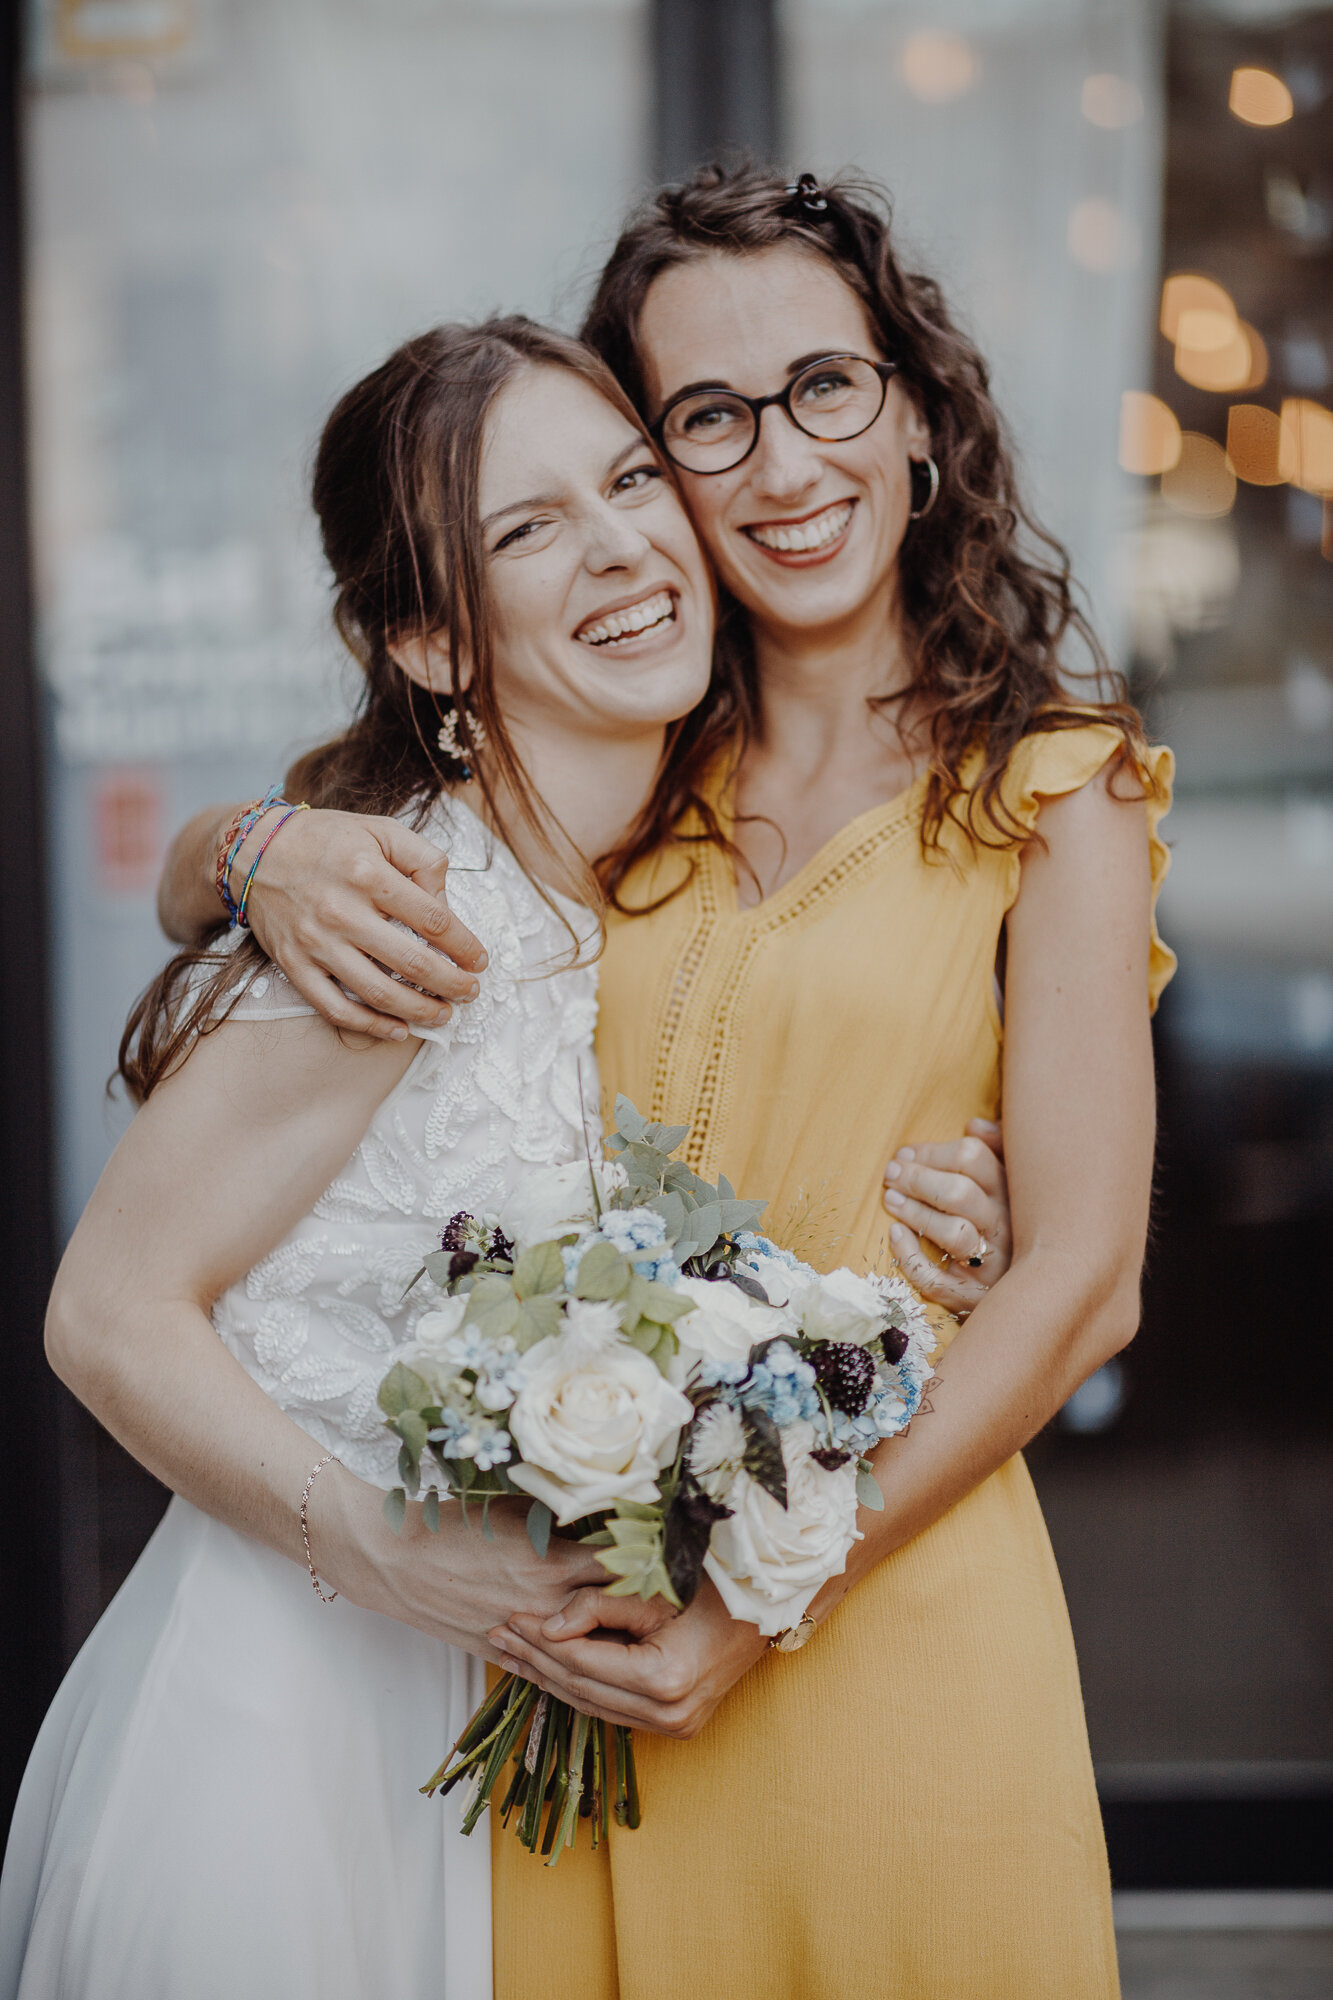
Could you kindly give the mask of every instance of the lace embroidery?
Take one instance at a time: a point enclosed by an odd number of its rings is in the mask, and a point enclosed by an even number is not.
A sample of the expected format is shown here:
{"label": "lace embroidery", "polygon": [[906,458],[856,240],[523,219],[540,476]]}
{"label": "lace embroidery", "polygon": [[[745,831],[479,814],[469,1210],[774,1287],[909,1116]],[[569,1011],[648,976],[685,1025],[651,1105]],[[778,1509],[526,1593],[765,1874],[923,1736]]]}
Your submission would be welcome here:
{"label": "lace embroidery", "polygon": [[[494,1210],[525,1166],[580,1157],[584,1147],[579,1080],[594,1118],[600,1101],[592,1046],[596,1014],[596,965],[566,966],[570,936],[509,853],[466,808],[454,802],[436,807],[424,831],[452,857],[448,891],[457,914],[485,943],[490,960],[479,998],[425,1038],[408,1072],[379,1108],[354,1155],[287,1238],[218,1301],[212,1317],[221,1339],[271,1398],[357,1474],[387,1488],[396,1478],[396,1442],[383,1428],[375,1399],[378,1383],[435,1296],[427,1281],[403,1297],[426,1252],[437,1246],[440,1222],[458,1209]],[[279,970],[267,964],[252,976],[229,1019],[254,1022],[312,1013]],[[561,903],[582,939],[594,934],[588,914]]]}

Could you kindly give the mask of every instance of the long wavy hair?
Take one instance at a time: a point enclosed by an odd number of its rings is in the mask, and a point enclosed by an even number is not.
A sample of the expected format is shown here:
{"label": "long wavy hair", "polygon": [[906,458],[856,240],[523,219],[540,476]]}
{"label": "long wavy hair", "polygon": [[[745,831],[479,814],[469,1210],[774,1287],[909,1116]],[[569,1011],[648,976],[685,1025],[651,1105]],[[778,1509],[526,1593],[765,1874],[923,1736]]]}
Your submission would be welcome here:
{"label": "long wavy hair", "polygon": [[[934,279],[903,267],[893,244],[889,199],[871,182],[847,172],[822,185],[823,210],[811,208],[771,169],[709,165],[653,196],[629,219],[603,271],[583,327],[583,337],[606,362],[640,412],[649,418],[639,323],[651,285],[666,270],[719,254],[742,257],[780,246],[792,246],[829,263],[864,305],[877,341],[926,420],[939,473],[938,502],[910,527],[900,555],[901,600],[914,677],[905,695],[927,719],[931,753],[921,836],[926,847],[937,846],[947,818],[983,845],[1008,847],[1026,836],[1001,794],[1007,760],[1023,736],[1103,721],[1121,731],[1124,764],[1148,787],[1141,722],[1076,600],[1066,550],[1031,515],[1019,494],[1012,449],[991,396],[987,364],[953,318]],[[675,739],[650,807],[601,872],[613,899],[637,861],[672,839],[722,839],[708,783],[720,761],[734,770],[760,723],[759,694],[749,622],[741,606],[722,592],[714,691]],[[1071,699],[1069,642],[1082,645],[1087,700]]]}
{"label": "long wavy hair", "polygon": [[[505,834],[499,784],[547,855],[553,854],[552,823],[521,767],[495,696],[490,606],[479,507],[481,461],[488,415],[503,387],[525,366],[558,367],[584,379],[641,431],[641,420],[609,370],[584,344],[517,315],[469,326],[443,325],[407,342],[342,397],[323,428],[314,463],[311,493],[334,586],[333,622],[364,677],[356,716],[348,729],[298,760],[286,777],[287,795],[315,806],[387,816],[413,809],[418,825],[444,789],[464,776],[464,764],[441,753],[437,740],[445,708],[453,706],[458,741],[465,754],[484,730],[487,757],[470,761],[497,828]],[[122,1039],[117,1070],[138,1102],[183,1060],[199,1036],[220,1024],[261,955],[252,940],[220,960],[207,943],[176,955],[136,1003]],[[445,698],[418,685],[395,662],[390,648],[447,636],[453,686]],[[464,703],[461,675],[464,660],[471,669]]]}

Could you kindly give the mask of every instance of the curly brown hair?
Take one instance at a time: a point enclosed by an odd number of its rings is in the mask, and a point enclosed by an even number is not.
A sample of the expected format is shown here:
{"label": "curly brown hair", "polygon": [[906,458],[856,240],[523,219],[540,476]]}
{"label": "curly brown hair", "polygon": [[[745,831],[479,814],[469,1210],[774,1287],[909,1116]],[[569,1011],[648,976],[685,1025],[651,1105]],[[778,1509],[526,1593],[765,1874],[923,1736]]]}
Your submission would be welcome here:
{"label": "curly brown hair", "polygon": [[[1149,788],[1141,722],[1075,598],[1067,552],[1032,516],[1019,496],[1013,452],[990,392],[988,366],[951,315],[935,280],[904,268],[893,246],[889,199],[872,181],[844,172],[816,190],[825,206],[814,207],[770,169],[750,165],[699,167],[684,184],[660,190],[629,219],[605,267],[581,331],[649,419],[638,325],[655,278],[672,267],[717,254],[744,256],[787,244],[827,260],[863,303],[885,358],[893,361],[929,428],[940,480],[937,503],[911,526],[901,567],[901,602],[916,677],[906,693],[929,718],[931,758],[921,838],[937,846],[947,817],[984,845],[1007,846],[1026,837],[1000,791],[1008,759],[1023,736],[1101,721],[1117,727],[1124,740],[1123,763]],[[752,642],[745,613],[723,592],[714,691],[676,736],[651,804],[600,873],[614,899],[635,864],[670,839],[723,838],[709,800],[709,775],[723,759],[734,772],[759,722],[759,700]],[[1088,700],[1071,700],[1062,650],[1072,636],[1085,648]]]}

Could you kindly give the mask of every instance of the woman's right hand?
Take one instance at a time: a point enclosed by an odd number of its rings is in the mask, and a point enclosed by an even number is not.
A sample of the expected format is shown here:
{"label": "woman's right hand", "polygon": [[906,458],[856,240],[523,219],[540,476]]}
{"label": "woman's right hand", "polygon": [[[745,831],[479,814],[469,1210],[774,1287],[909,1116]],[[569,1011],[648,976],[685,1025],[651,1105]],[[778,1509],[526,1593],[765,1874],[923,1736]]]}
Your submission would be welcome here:
{"label": "woman's right hand", "polygon": [[434,1026],[447,1017],[450,1004],[475,998],[478,974],[488,963],[483,946],[451,912],[445,894],[448,856],[396,819],[314,809],[292,817],[269,848],[251,889],[246,911],[257,940],[306,1001],[337,1028],[401,1041],[413,1027]]}
{"label": "woman's right hand", "polygon": [[474,1654],[496,1661],[499,1654],[488,1635],[517,1612],[545,1620],[556,1616],[580,1587],[605,1586],[609,1578],[595,1551],[552,1534],[545,1557],[538,1557],[526,1530],[527,1501],[495,1500],[489,1512],[490,1536],[483,1530],[480,1506],[470,1505],[466,1522],[457,1502],[442,1503],[438,1533],[426,1528],[420,1506],[409,1504],[401,1535],[395,1536],[383,1517],[381,1493],[333,1466],[323,1510],[317,1515],[318,1485],[313,1492],[309,1512],[312,1551],[319,1573],[354,1602],[390,1616]]}

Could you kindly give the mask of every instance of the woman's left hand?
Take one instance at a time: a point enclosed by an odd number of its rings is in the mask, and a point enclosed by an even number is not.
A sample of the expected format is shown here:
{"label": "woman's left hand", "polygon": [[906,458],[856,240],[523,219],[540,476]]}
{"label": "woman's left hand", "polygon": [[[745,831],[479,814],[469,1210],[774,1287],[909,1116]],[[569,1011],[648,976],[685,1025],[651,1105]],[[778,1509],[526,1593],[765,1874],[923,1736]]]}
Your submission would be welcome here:
{"label": "woman's left hand", "polygon": [[[959,1141],[902,1147],[886,1168],[884,1204],[894,1221],[890,1244],[904,1272],[922,1296],[964,1318],[1008,1270],[1012,1256],[1011,1219],[1000,1126],[978,1118],[969,1124],[966,1137]],[[946,1254],[943,1264],[932,1261],[922,1248],[922,1236]]]}
{"label": "woman's left hand", "polygon": [[[560,1615],[546,1622],[519,1613],[489,1635],[503,1665],[580,1710],[618,1724],[686,1741],[700,1731],[727,1692],[769,1646],[753,1625],[732,1619],[711,1582],[706,1579],[691,1605],[677,1614],[664,1601],[610,1596],[597,1589],[578,1590]],[[625,1633],[631,1641],[591,1636],[600,1629]]]}

